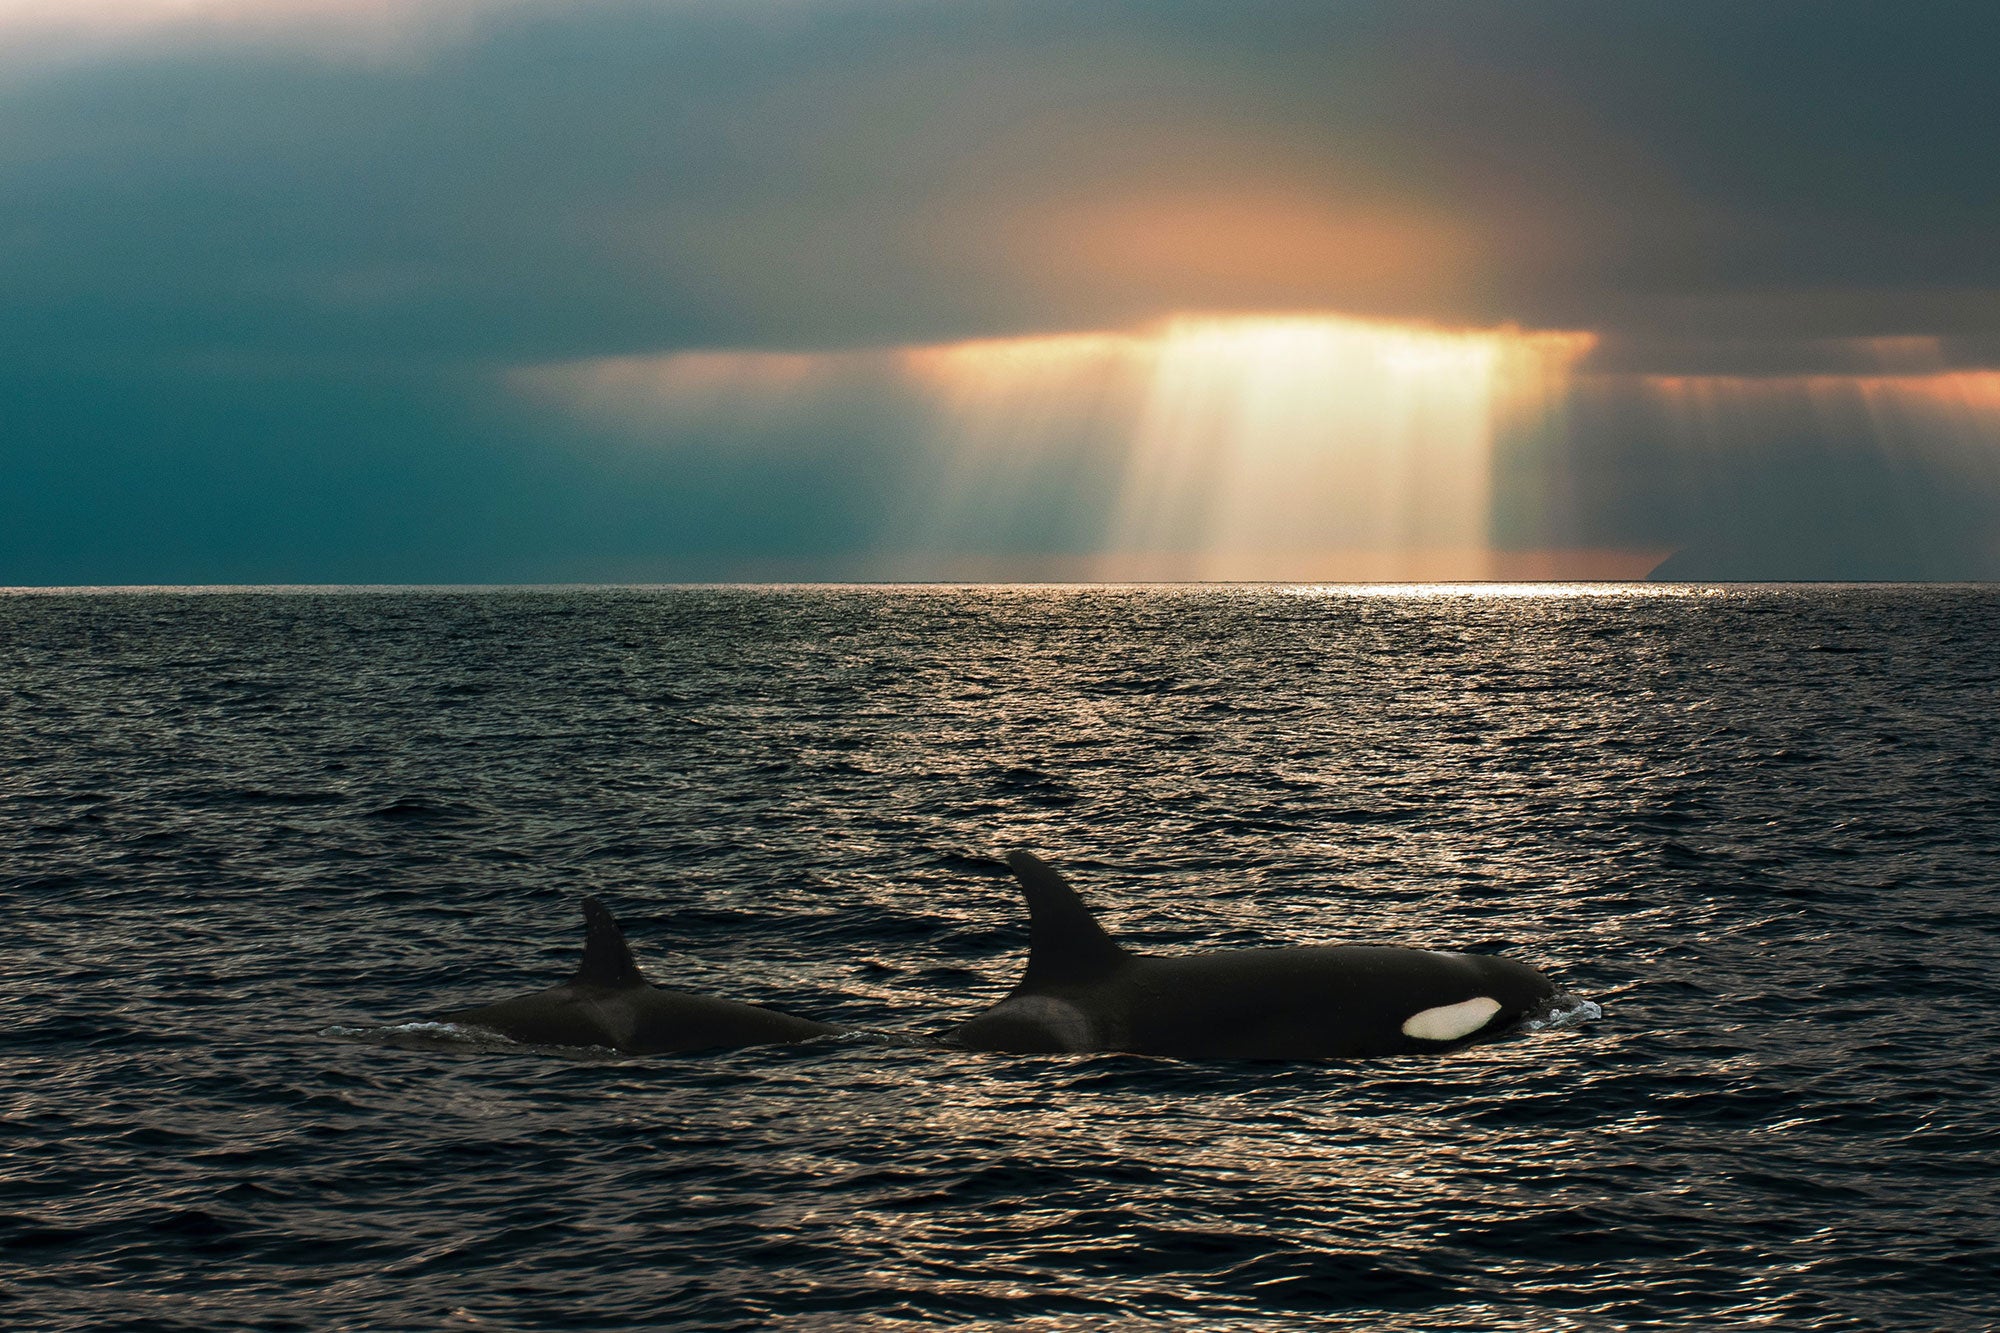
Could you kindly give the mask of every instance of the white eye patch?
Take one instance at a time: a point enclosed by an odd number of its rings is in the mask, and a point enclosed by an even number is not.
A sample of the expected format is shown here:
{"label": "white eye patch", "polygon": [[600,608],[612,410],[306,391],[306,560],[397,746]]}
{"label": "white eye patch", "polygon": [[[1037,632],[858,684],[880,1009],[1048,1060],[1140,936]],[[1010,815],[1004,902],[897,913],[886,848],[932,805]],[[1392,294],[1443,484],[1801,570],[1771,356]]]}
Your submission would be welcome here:
{"label": "white eye patch", "polygon": [[1403,1022],[1401,1030],[1405,1036],[1421,1040],[1448,1041],[1457,1040],[1483,1027],[1503,1006],[1492,997],[1480,996],[1454,1004],[1435,1007],[1418,1012]]}

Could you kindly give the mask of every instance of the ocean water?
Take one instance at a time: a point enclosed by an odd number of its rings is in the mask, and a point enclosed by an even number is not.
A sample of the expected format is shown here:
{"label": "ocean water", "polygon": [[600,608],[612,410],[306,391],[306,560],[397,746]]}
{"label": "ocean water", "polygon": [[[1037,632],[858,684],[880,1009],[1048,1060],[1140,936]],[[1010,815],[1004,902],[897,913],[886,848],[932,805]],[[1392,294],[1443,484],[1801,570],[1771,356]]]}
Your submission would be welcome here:
{"label": "ocean water", "polygon": [[[1991,1329],[2000,1315],[2000,590],[1988,587],[1283,588],[1263,587],[173,591],[0,595],[0,1326],[9,1329],[494,1329],[682,1328]],[[1007,991],[1025,954],[1024,914],[997,854],[1020,846],[1059,863],[1127,944],[1159,951],[1342,941],[1504,948],[1600,1006],[1602,1015],[1442,1057],[1281,1064],[957,1053],[921,1043]],[[655,982],[785,1007],[861,1031],[797,1046],[653,1058],[511,1049],[398,1027],[432,1012],[553,984],[575,965],[584,892],[607,900]]]}

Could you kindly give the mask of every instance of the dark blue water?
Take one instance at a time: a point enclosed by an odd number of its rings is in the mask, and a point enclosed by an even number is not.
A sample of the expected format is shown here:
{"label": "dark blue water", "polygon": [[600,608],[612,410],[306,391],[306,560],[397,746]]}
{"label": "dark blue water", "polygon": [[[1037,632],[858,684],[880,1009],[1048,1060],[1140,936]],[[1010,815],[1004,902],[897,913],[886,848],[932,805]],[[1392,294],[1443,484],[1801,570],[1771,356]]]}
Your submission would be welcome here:
{"label": "dark blue water", "polygon": [[[1135,1327],[1985,1329],[2000,1310],[2000,720],[2000,592],[1990,588],[1612,588],[1524,595],[1259,588],[99,593],[0,597],[0,1327],[43,1329]],[[1000,997],[1019,972],[1026,931],[997,852],[1016,846],[1061,863],[1128,942],[1163,951],[1290,942],[1506,946],[1603,1008],[1602,1018],[1441,1057],[1291,1065],[959,1054],[912,1045]],[[553,983],[574,966],[583,892],[608,900],[656,982],[777,1005],[868,1030],[803,1046],[636,1060],[394,1043],[371,1029]]]}

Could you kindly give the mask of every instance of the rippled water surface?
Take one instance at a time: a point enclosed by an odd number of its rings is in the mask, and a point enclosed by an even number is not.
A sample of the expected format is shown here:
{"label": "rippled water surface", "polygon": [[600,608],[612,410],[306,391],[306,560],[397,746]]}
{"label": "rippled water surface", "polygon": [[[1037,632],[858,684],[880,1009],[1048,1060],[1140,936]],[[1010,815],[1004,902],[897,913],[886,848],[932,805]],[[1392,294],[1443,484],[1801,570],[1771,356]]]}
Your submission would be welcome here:
{"label": "rippled water surface", "polygon": [[[2000,1308],[2000,894],[2000,592],[1990,588],[1370,590],[1256,588],[174,592],[0,596],[0,1247],[0,1325],[13,1329],[1136,1327],[1988,1329]],[[1018,846],[1062,864],[1126,942],[1157,950],[1350,941],[1503,948],[1603,1006],[1602,1018],[1441,1057],[1293,1064],[974,1055],[917,1043],[1003,995],[1022,966],[1024,915],[997,853]],[[554,983],[575,965],[583,892],[606,898],[655,982],[777,1005],[865,1030],[800,1046],[654,1058],[593,1057],[368,1036],[373,1028]]]}

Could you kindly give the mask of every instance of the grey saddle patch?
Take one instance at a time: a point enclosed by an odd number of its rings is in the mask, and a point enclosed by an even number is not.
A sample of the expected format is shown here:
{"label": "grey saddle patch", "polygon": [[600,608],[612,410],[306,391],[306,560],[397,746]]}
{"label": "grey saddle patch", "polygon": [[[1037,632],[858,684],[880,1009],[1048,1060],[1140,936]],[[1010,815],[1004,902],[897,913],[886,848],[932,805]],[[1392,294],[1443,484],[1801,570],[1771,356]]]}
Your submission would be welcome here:
{"label": "grey saddle patch", "polygon": [[1097,1049],[1097,1034],[1091,1018],[1075,1004],[1046,995],[1024,995],[1005,1000],[991,1010],[991,1015],[1030,1024],[1049,1035],[1051,1044],[1066,1052],[1082,1052]]}

